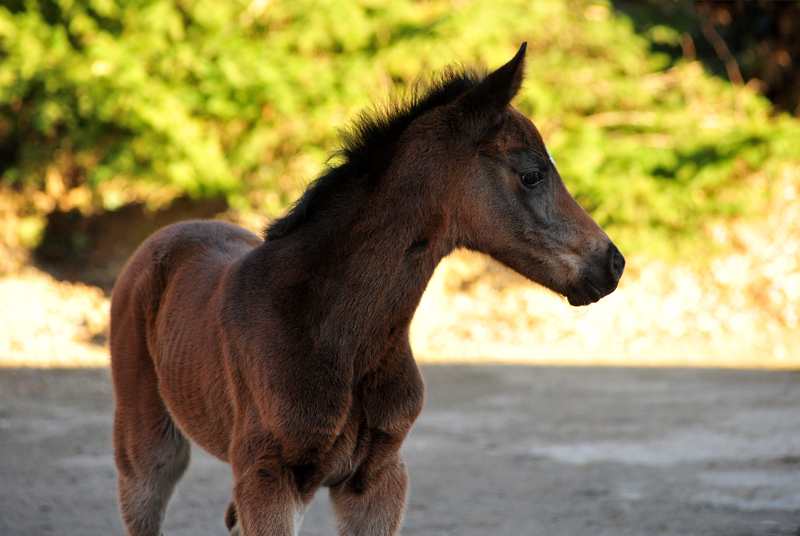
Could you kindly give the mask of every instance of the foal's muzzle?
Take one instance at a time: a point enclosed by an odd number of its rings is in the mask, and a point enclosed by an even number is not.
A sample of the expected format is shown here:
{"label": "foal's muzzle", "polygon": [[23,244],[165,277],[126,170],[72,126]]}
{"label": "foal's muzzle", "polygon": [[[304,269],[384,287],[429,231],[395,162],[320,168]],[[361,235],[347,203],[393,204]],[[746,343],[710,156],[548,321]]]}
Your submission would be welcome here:
{"label": "foal's muzzle", "polygon": [[596,302],[616,289],[624,270],[625,260],[621,253],[614,244],[610,243],[604,252],[596,256],[589,262],[584,270],[581,278],[567,296],[570,305],[577,306],[583,306]]}

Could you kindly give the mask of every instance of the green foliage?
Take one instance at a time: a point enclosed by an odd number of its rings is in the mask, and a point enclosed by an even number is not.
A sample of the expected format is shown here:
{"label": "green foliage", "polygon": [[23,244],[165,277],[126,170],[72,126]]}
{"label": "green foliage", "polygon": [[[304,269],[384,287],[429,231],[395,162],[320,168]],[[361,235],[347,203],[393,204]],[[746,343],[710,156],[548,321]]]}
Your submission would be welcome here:
{"label": "green foliage", "polygon": [[652,26],[644,36],[636,34],[628,18],[614,13],[608,1],[504,0],[443,1],[315,0],[7,0],[0,8],[0,169],[3,181],[56,193],[83,188],[90,192],[78,202],[108,208],[139,199],[155,206],[185,192],[196,197],[224,194],[236,208],[256,208],[273,215],[295,197],[299,188],[321,170],[346,119],[397,84],[402,86],[453,61],[497,67],[509,59],[522,41],[528,41],[528,80],[517,103],[539,126],[570,190],[626,251],[650,251],[668,256],[697,235],[709,221],[746,213],[763,192],[753,179],[794,161],[800,130],[795,120],[769,117],[769,103],[748,88],[736,88],[704,73],[700,67],[650,50],[656,45],[676,47],[680,34],[671,26]]}

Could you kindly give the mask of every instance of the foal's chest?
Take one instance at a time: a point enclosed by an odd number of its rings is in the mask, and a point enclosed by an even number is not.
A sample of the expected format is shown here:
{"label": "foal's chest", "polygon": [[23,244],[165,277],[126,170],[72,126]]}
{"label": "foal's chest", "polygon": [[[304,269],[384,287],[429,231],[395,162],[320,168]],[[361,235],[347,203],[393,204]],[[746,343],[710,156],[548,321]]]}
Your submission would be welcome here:
{"label": "foal's chest", "polygon": [[323,484],[327,486],[335,485],[357,472],[368,473],[383,464],[383,460],[388,454],[397,452],[422,409],[424,396],[424,385],[418,369],[412,358],[412,367],[406,369],[407,374],[395,374],[381,375],[380,380],[372,378],[362,384],[362,388],[354,394],[354,402],[345,425],[333,448],[331,469]]}

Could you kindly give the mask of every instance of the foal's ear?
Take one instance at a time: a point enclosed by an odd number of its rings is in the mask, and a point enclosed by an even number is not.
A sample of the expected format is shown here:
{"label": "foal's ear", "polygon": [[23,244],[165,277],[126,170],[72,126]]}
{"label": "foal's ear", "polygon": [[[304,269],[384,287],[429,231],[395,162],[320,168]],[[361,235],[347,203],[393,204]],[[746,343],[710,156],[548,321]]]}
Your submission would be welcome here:
{"label": "foal's ear", "polygon": [[504,110],[520,89],[524,75],[524,60],[527,43],[523,43],[514,58],[506,64],[490,74],[480,83],[458,99],[458,126],[461,134],[471,143],[481,140],[492,127],[496,124]]}

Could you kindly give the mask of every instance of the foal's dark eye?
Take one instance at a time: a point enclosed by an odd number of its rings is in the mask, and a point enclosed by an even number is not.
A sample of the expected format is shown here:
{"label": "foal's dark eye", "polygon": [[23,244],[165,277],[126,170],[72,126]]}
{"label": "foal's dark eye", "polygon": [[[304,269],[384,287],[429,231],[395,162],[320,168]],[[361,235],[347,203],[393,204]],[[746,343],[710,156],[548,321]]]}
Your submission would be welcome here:
{"label": "foal's dark eye", "polygon": [[528,187],[534,187],[539,185],[544,182],[547,174],[543,171],[535,170],[533,171],[528,171],[521,174],[520,178],[523,184]]}

